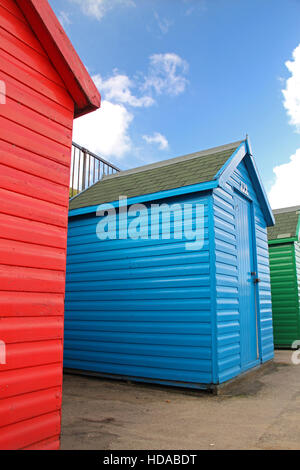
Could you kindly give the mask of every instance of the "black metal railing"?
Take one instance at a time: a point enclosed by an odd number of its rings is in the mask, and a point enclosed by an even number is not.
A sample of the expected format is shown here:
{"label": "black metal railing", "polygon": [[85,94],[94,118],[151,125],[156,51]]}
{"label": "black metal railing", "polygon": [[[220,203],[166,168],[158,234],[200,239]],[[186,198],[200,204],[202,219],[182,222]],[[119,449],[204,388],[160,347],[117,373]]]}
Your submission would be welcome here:
{"label": "black metal railing", "polygon": [[70,180],[70,197],[72,197],[84,190],[107,175],[113,174],[120,171],[120,169],[97,155],[73,142],[72,149]]}

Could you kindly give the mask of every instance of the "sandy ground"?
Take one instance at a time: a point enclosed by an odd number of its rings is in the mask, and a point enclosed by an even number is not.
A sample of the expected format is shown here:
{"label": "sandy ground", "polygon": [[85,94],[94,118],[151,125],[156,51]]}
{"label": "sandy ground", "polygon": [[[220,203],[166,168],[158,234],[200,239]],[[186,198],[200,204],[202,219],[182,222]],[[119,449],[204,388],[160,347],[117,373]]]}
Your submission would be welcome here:
{"label": "sandy ground", "polygon": [[291,351],[277,351],[275,361],[264,368],[245,376],[225,389],[218,395],[213,395],[206,392],[188,391],[170,388],[79,376],[65,375],[64,382],[64,392],[62,438],[62,449],[127,450],[162,450],[241,449],[300,449],[300,365],[296,366],[291,363]]}

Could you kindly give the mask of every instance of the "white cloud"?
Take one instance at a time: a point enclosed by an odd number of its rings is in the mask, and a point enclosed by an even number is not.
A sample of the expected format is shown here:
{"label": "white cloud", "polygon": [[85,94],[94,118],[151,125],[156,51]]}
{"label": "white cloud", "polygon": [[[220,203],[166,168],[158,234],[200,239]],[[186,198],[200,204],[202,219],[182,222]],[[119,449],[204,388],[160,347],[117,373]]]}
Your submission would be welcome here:
{"label": "white cloud", "polygon": [[[300,205],[300,192],[299,185],[300,163],[300,149],[299,147],[293,155],[292,155],[287,163],[278,166],[273,169],[276,176],[275,182],[272,187],[269,193],[270,202],[273,209],[297,205]],[[286,87],[282,91],[284,98],[283,104],[290,118],[290,124],[296,128],[296,131],[300,133],[300,44],[293,50],[293,61],[287,61],[285,64],[292,75],[286,81]]]}
{"label": "white cloud", "polygon": [[284,96],[284,105],[290,118],[290,124],[296,127],[296,131],[300,133],[300,44],[293,50],[293,61],[287,61],[285,64],[292,76],[286,81],[286,88],[282,92]]}
{"label": "white cloud", "polygon": [[276,180],[269,193],[270,202],[273,209],[291,206],[300,205],[300,191],[299,186],[300,164],[300,147],[293,156],[291,156],[289,162],[278,166],[273,169],[276,176]]}
{"label": "white cloud", "polygon": [[101,76],[97,75],[93,77],[96,84],[100,91],[105,94],[106,99],[114,101],[121,103],[127,104],[134,107],[148,107],[154,105],[154,99],[149,96],[143,96],[139,98],[132,94],[131,89],[135,86],[131,79],[126,75],[116,74],[104,81]]}
{"label": "white cloud", "polygon": [[125,105],[129,105],[133,107],[147,107],[154,104],[154,100],[149,96],[135,97],[130,90],[136,86],[134,84],[127,75],[115,74],[107,79],[103,79],[100,74],[93,76],[94,81],[102,96],[102,103],[100,109],[92,113],[75,120],[74,125],[74,141],[87,148],[93,152],[108,157],[115,157],[118,159],[122,159],[126,153],[133,149],[133,145],[129,134],[130,126],[134,118],[133,114],[129,111]]}
{"label": "white cloud", "polygon": [[118,159],[122,159],[127,152],[132,148],[132,143],[128,131],[131,123],[133,119],[133,115],[121,104],[114,104],[104,99],[100,109],[94,112],[77,119],[74,122],[74,130],[73,135],[74,141],[93,152],[107,157],[114,156]]}
{"label": "white cloud", "polygon": [[183,2],[187,4],[191,4],[191,6],[187,8],[187,9],[185,13],[186,16],[190,16],[192,14],[197,12],[198,11],[202,12],[207,10],[207,7],[206,0],[199,0],[196,2],[193,0],[183,0]]}
{"label": "white cloud", "polygon": [[[187,81],[184,75],[187,71],[188,67],[187,63],[177,55],[169,53],[170,54],[155,54],[150,57],[149,75],[145,77],[139,75],[139,82],[131,80],[126,74],[119,74],[116,69],[112,76],[105,79],[99,74],[92,77],[102,96],[102,105],[99,110],[75,120],[73,137],[75,142],[97,154],[110,158],[114,157],[120,161],[129,151],[133,152],[137,150],[130,137],[130,126],[135,116],[128,108],[146,108],[155,104],[155,100],[150,94],[150,89],[159,94],[164,93],[176,96],[184,91]],[[144,135],[143,139],[150,144],[156,144],[160,150],[168,149],[168,139],[158,132],[151,135]],[[139,91],[138,97],[134,90]]]}
{"label": "white cloud", "polygon": [[161,134],[157,132],[155,132],[152,136],[146,135],[143,136],[143,138],[147,143],[152,144],[157,144],[159,149],[163,150],[168,149],[169,145],[167,138]]}
{"label": "white cloud", "polygon": [[150,63],[148,75],[145,78],[145,82],[143,86],[144,91],[154,89],[158,95],[164,93],[171,95],[178,95],[184,92],[188,81],[185,75],[187,74],[188,68],[187,62],[175,53],[168,53],[164,54],[153,54],[150,58]]}
{"label": "white cloud", "polygon": [[118,5],[129,6],[135,6],[134,0],[70,0],[70,1],[79,5],[83,13],[100,21],[107,12],[113,8]]}
{"label": "white cloud", "polygon": [[70,15],[70,14],[64,11],[61,11],[59,14],[58,18],[63,28],[65,28],[71,24]]}
{"label": "white cloud", "polygon": [[168,33],[170,27],[172,26],[173,22],[169,20],[166,18],[161,18],[155,10],[154,15],[161,33],[166,34]]}

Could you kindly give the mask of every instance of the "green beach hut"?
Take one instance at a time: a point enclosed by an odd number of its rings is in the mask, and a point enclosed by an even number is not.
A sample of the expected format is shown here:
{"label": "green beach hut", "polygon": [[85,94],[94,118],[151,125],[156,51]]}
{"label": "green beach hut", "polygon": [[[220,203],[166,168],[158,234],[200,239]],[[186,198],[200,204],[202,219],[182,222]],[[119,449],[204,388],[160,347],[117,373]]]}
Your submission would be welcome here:
{"label": "green beach hut", "polygon": [[[300,206],[273,210],[275,218],[275,226],[268,228],[268,237],[270,260],[271,284],[273,315],[274,343],[275,347],[280,348],[300,347],[300,240]],[[294,342],[299,340],[299,344]]]}

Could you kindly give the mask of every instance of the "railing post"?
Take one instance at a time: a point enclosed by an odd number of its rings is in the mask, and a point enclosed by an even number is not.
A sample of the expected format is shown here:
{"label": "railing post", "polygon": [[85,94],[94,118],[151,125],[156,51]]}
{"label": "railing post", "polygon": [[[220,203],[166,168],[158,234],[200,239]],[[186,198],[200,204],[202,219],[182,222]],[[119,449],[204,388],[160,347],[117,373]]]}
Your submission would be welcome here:
{"label": "railing post", "polygon": [[[86,163],[87,155],[85,149],[83,152],[83,165],[82,182],[82,190],[85,190],[86,188]],[[78,189],[80,189],[79,187]]]}

